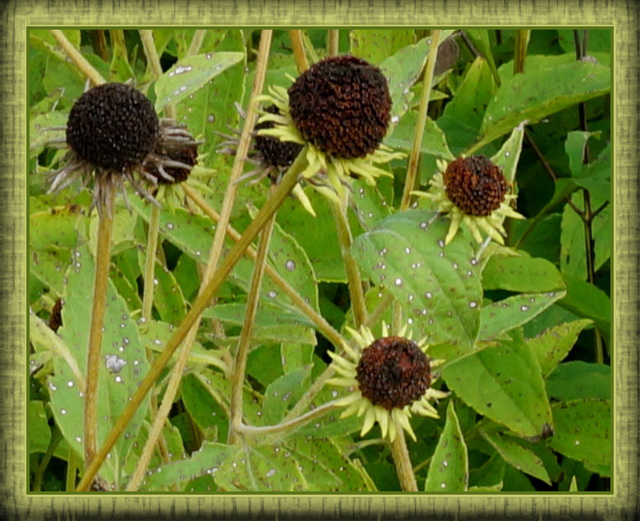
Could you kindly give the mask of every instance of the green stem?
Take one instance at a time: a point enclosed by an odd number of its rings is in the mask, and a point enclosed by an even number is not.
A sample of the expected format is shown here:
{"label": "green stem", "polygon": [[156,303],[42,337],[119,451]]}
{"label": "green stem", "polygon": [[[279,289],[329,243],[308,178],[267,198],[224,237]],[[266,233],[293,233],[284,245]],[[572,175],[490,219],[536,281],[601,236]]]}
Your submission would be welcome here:
{"label": "green stem", "polygon": [[411,192],[415,189],[421,148],[427,116],[427,112],[436,61],[441,30],[434,30],[431,36],[431,40],[429,52],[423,76],[422,90],[416,122],[414,130],[414,138],[407,168],[407,173],[402,197],[400,205],[400,212],[409,208],[411,197]]}
{"label": "green stem", "polygon": [[[298,416],[290,420],[286,420],[278,424],[259,427],[245,425],[241,423],[236,426],[237,431],[240,433],[256,437],[256,436],[275,435],[292,430],[297,427],[304,425],[316,419],[321,417],[329,411],[336,407],[335,402],[333,401],[324,404],[300,416]],[[276,439],[265,440],[264,444],[272,444]]]}
{"label": "green stem", "polygon": [[76,486],[76,477],[78,466],[78,458],[73,450],[69,450],[69,458],[67,462],[66,480],[65,491],[70,492],[74,491]]}
{"label": "green stem", "polygon": [[180,345],[193,325],[199,318],[239,260],[256,237],[269,218],[273,215],[289,195],[298,181],[298,177],[306,165],[306,149],[303,149],[288,171],[282,178],[271,197],[267,200],[255,219],[251,222],[234,248],[230,251],[217,271],[201,293],[197,297],[188,313],[169,339],[164,350],[156,360],[130,400],[122,414],[109,434],[93,462],[87,470],[76,490],[81,491],[86,490],[108,454],[128,424],[148,392],[162,372],[176,350]]}
{"label": "green stem", "polygon": [[350,251],[353,240],[347,217],[345,205],[330,200],[330,204],[336,225],[336,230],[341,250],[342,258],[345,266],[353,313],[355,326],[357,328],[366,321],[367,313],[366,306],[361,277],[357,264]]}
{"label": "green stem", "polygon": [[[299,294],[274,268],[267,264],[265,268],[265,272],[272,280],[291,300],[293,305],[314,323],[318,331],[334,345],[339,346],[346,341],[324,318],[308,303]],[[219,222],[219,215],[206,201],[200,194],[188,185],[186,183],[183,187],[186,194],[199,208],[215,222]],[[237,243],[241,236],[232,226],[227,225],[227,236]],[[247,248],[247,254],[251,259],[255,260],[257,253],[254,247]]]}
{"label": "green stem", "polygon": [[275,221],[275,213],[262,230],[256,257],[246,305],[244,324],[239,339],[233,368],[228,441],[230,445],[242,441],[238,435],[243,419],[243,388],[245,379],[246,363],[250,347],[254,323],[260,298],[260,291],[270,242]]}
{"label": "green stem", "polygon": [[98,388],[101,360],[101,350],[103,335],[104,317],[106,306],[107,293],[111,252],[111,242],[115,202],[114,185],[106,182],[102,189],[110,192],[105,195],[106,206],[99,215],[96,261],[92,310],[91,315],[89,341],[86,368],[86,385],[84,391],[84,442],[85,466],[89,466],[95,458],[97,447],[98,405]]}
{"label": "green stem", "polygon": [[516,34],[516,38],[514,52],[514,75],[518,73],[524,73],[524,67],[530,35],[531,30],[517,30]]}
{"label": "green stem", "polygon": [[207,32],[206,30],[196,30],[193,37],[189,48],[186,54],[188,56],[198,55]]}
{"label": "green stem", "polygon": [[46,451],[39,463],[37,470],[35,474],[31,490],[34,492],[41,492],[43,478],[46,470],[56,449],[63,437],[57,426],[54,426],[51,435],[50,441]]}
{"label": "green stem", "polygon": [[392,294],[388,292],[384,296],[381,301],[375,309],[370,313],[365,322],[364,325],[369,328],[372,328],[374,324],[376,324],[382,316],[388,307],[394,302],[394,298]]}
{"label": "green stem", "polygon": [[329,56],[337,56],[339,53],[339,35],[340,31],[337,29],[328,30],[328,47],[327,51]]}
{"label": "green stem", "polygon": [[390,447],[397,473],[401,486],[404,491],[418,491],[417,484],[411,463],[405,437],[404,429],[400,423],[396,421],[395,429],[396,431],[394,441],[390,442]]}
{"label": "green stem", "polygon": [[304,50],[304,46],[302,38],[302,34],[300,30],[288,30],[293,50],[293,52],[297,68],[299,74],[301,74],[309,68],[309,64]]}
{"label": "green stem", "polygon": [[97,86],[106,82],[104,78],[100,74],[80,53],[66,37],[62,31],[58,30],[51,30],[51,33],[56,40],[81,72],[90,79],[93,84]]}
{"label": "green stem", "polygon": [[158,238],[161,209],[155,205],[151,205],[151,210],[147,242],[144,282],[142,309],[142,317],[146,322],[152,318],[152,311],[154,292],[154,287],[156,255],[158,244]]}

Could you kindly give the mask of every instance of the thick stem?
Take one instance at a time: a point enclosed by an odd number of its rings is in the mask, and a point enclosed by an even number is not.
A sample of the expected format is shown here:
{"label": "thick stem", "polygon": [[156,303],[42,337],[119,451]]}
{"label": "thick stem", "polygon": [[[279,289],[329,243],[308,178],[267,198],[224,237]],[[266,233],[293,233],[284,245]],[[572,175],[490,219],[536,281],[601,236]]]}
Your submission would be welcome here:
{"label": "thick stem", "polygon": [[100,369],[102,340],[109,274],[111,243],[115,197],[113,184],[105,183],[104,190],[112,192],[104,197],[108,206],[100,213],[99,218],[93,300],[91,316],[89,340],[86,370],[86,385],[84,391],[84,444],[85,468],[91,464],[96,454],[97,448],[98,413],[98,388]]}
{"label": "thick stem", "polygon": [[267,256],[275,220],[275,213],[262,230],[248,295],[247,300],[243,327],[239,339],[233,369],[228,444],[238,443],[241,438],[237,435],[243,420],[243,387],[245,379],[246,363],[250,347],[253,330],[253,326],[257,312],[260,296],[260,290],[264,273],[264,269],[267,262]]}
{"label": "thick stem", "polygon": [[339,34],[341,32],[337,29],[328,30],[328,56],[337,56],[339,52]]}
{"label": "thick stem", "polygon": [[331,201],[330,204],[336,225],[336,229],[347,277],[355,326],[357,328],[366,321],[367,313],[366,306],[361,277],[357,264],[350,251],[353,240],[346,212],[346,205]]}
{"label": "thick stem", "polygon": [[148,233],[145,266],[144,284],[142,308],[142,318],[147,321],[152,318],[152,311],[154,291],[155,268],[156,258],[156,253],[158,245],[158,238],[160,217],[161,209],[155,205],[151,205],[151,210]]}
{"label": "thick stem", "polygon": [[414,138],[407,168],[407,173],[402,197],[400,205],[400,212],[409,208],[411,196],[411,191],[415,189],[421,148],[427,116],[427,112],[436,61],[441,30],[434,30],[431,36],[431,40],[429,52],[423,76],[422,90],[416,122],[414,130]]}
{"label": "thick stem", "polygon": [[514,51],[514,74],[520,73],[524,73],[524,68],[528,45],[530,37],[530,30],[518,30],[516,33],[516,39]]}
{"label": "thick stem", "polygon": [[396,432],[394,440],[390,445],[392,455],[401,486],[404,491],[418,491],[417,484],[411,463],[405,437],[404,429],[400,423],[396,420],[395,428]]}
{"label": "thick stem", "polygon": [[249,225],[236,245],[229,253],[222,264],[204,289],[195,300],[190,310],[167,342],[165,349],[156,360],[134,394],[90,466],[77,487],[78,491],[86,490],[108,454],[142,402],[147,393],[168,363],[173,354],[180,345],[195,322],[199,318],[239,260],[256,237],[269,218],[274,214],[291,192],[298,181],[298,177],[306,165],[305,151],[304,149],[282,179],[273,194],[267,201],[256,217]]}
{"label": "thick stem", "polygon": [[302,38],[302,34],[300,30],[288,30],[293,50],[294,56],[299,75],[301,74],[309,68],[309,64],[305,53],[304,46]]}
{"label": "thick stem", "polygon": [[207,32],[206,30],[196,30],[195,32],[189,48],[187,52],[187,56],[197,55],[199,52]]}
{"label": "thick stem", "polygon": [[100,85],[106,82],[104,78],[100,74],[80,53],[66,37],[62,31],[58,30],[51,30],[51,33],[59,44],[82,73],[91,80],[91,81],[95,86]]}

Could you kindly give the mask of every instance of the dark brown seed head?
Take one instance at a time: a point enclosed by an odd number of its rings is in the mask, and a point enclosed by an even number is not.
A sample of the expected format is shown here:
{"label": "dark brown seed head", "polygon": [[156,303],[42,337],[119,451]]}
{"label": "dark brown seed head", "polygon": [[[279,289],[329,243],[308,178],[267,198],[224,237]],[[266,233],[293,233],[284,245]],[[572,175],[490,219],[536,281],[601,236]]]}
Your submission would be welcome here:
{"label": "dark brown seed head", "polygon": [[362,395],[370,400],[372,404],[381,406],[388,410],[395,408],[402,408],[421,398],[430,386],[431,382],[431,369],[429,359],[415,342],[405,338],[392,336],[379,339],[363,350],[360,360],[356,368],[356,377]]}
{"label": "dark brown seed head", "polygon": [[500,168],[483,156],[472,156],[463,158],[459,158],[449,164],[443,175],[446,193],[450,200],[466,215],[479,216],[488,216],[499,207],[504,200],[509,186]]}
{"label": "dark brown seed head", "polygon": [[390,119],[391,99],[386,79],[380,69],[361,59],[351,56],[339,56],[325,59],[315,64],[302,74],[288,90],[289,96],[290,113],[296,127],[305,139],[322,151],[332,156],[348,159],[361,158],[375,151],[386,134]]}
{"label": "dark brown seed head", "polygon": [[[263,166],[274,167],[280,169],[288,168],[296,158],[302,148],[301,144],[282,141],[275,137],[257,134],[255,138],[255,149],[262,155]],[[270,121],[266,121],[256,125],[255,130],[274,128],[274,123]],[[279,114],[279,110],[276,105],[271,105],[264,109],[267,112],[273,114]]]}
{"label": "dark brown seed head", "polygon": [[159,121],[152,104],[144,95],[132,87],[119,83],[106,83],[93,88],[83,94],[72,107],[67,124],[66,142],[77,155],[91,165],[101,169],[119,172],[139,165],[153,149],[158,138],[159,128]]}
{"label": "dark brown seed head", "polygon": [[[156,153],[160,158],[159,164],[162,164],[162,159],[165,158],[182,163],[191,167],[195,166],[197,162],[198,148],[198,144],[190,144],[179,148],[167,149],[163,147],[156,148]],[[165,166],[163,170],[175,180],[173,182],[160,174],[156,166],[151,165],[146,167],[146,171],[150,174],[155,177],[158,183],[168,185],[180,183],[187,180],[191,172],[190,168],[171,166]]]}

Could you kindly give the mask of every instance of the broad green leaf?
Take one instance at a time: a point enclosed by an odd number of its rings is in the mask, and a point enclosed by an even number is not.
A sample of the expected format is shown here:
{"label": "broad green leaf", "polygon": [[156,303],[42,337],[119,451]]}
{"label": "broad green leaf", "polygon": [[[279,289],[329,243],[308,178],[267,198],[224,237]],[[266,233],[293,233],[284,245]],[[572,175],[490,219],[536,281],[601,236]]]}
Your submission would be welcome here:
{"label": "broad green leaf", "polygon": [[350,46],[352,55],[364,59],[370,63],[378,66],[387,57],[394,54],[407,46],[415,43],[415,31],[406,29],[384,29],[372,31],[368,29],[361,30],[355,29],[350,32]]}
{"label": "broad green leaf", "polygon": [[55,295],[61,295],[64,290],[64,283],[66,270],[72,260],[70,250],[53,248],[49,250],[38,250],[31,248],[30,255],[30,264],[29,268],[30,274],[36,277]]}
{"label": "broad green leaf", "polygon": [[544,259],[530,257],[523,252],[518,256],[505,256],[493,255],[488,261],[482,272],[483,289],[501,289],[518,292],[552,291],[565,288],[565,284],[561,275],[552,263]]}
{"label": "broad green leaf", "polygon": [[580,332],[587,326],[593,322],[588,319],[584,319],[563,323],[545,330],[539,335],[526,341],[529,346],[538,359],[544,377],[547,377],[553,370],[567,355],[575,343]]}
{"label": "broad green leaf", "polygon": [[374,491],[376,487],[358,459],[351,459],[345,455],[350,448],[348,442],[342,442],[337,438],[311,438],[307,436],[297,436],[287,439],[286,447],[291,449],[293,457],[299,462],[301,471],[307,483],[308,491],[343,492],[348,491],[353,492]]}
{"label": "broad green leaf", "polygon": [[494,60],[489,37],[489,31],[486,29],[465,29],[464,31],[478,51],[481,53],[494,77],[494,79],[499,75]]}
{"label": "broad green leaf", "polygon": [[[380,181],[377,186],[372,186],[362,180],[354,180],[352,184],[353,188],[353,195],[351,200],[353,212],[349,212],[349,217],[355,217],[360,228],[366,231],[370,230],[377,222],[390,215],[391,211],[387,202],[379,189]],[[352,224],[352,234],[357,235],[355,224]]]}
{"label": "broad green leaf", "polygon": [[579,316],[592,319],[603,334],[607,343],[609,344],[611,324],[611,303],[610,299],[604,291],[589,283],[567,275],[564,276],[567,286],[567,295],[558,303],[563,307]]}
{"label": "broad green leaf", "polygon": [[566,456],[583,462],[587,468],[604,476],[610,476],[612,460],[611,419],[611,408],[610,401],[605,399],[581,399],[560,403],[553,406],[554,430],[554,436],[548,440],[549,445],[556,451]]}
{"label": "broad green leaf", "polygon": [[497,452],[493,452],[493,455],[479,467],[471,469],[469,475],[469,491],[473,490],[486,488],[493,489],[502,490],[503,480],[506,464],[503,458]]}
{"label": "broad green leaf", "polygon": [[76,223],[84,218],[77,207],[70,206],[52,208],[42,212],[32,213],[30,216],[29,228],[30,226],[30,247],[35,250],[58,250],[63,249],[67,250],[75,247],[78,240],[78,234],[75,229]]}
{"label": "broad green leaf", "polygon": [[[427,37],[412,45],[405,47],[386,59],[380,64],[380,68],[387,78],[392,101],[391,115],[393,124],[397,122],[408,109],[413,94],[410,89],[422,72],[428,56],[431,39]],[[441,32],[440,42],[450,35],[452,31],[447,30]]]}
{"label": "broad green leaf", "polygon": [[596,63],[575,60],[575,55],[562,55],[558,56],[528,56],[525,72],[509,77],[505,72],[512,64],[505,64],[500,69],[500,75],[503,80],[494,97],[490,100],[485,113],[480,131],[482,137],[479,142],[486,144],[510,131],[524,120],[534,123],[547,116],[576,104],[610,92],[610,71],[609,67]]}
{"label": "broad green leaf", "polygon": [[581,361],[571,361],[559,365],[551,372],[546,381],[547,394],[550,398],[562,401],[569,401],[577,399],[610,399],[612,390],[611,367],[601,364],[589,363]]}
{"label": "broad green leaf", "polygon": [[482,436],[492,445],[505,461],[511,465],[516,469],[539,479],[550,485],[551,481],[542,461],[534,452],[518,443],[515,438],[508,436],[501,436],[497,433],[492,433],[482,430],[481,431]]}
{"label": "broad green leaf", "polygon": [[188,374],[181,380],[181,392],[182,400],[186,409],[200,428],[209,432],[216,432],[215,437],[211,436],[208,440],[213,441],[226,442],[227,438],[229,421],[227,412],[211,395],[204,384],[201,380],[201,376],[194,374]]}
{"label": "broad green leaf", "polygon": [[[110,282],[108,286],[101,355],[100,378],[98,389],[98,444],[102,445],[146,373],[149,366],[136,324],[130,315],[125,303]],[[62,315],[63,324],[58,333],[67,346],[82,376],[86,375],[86,362],[94,284],[94,260],[86,244],[73,251],[73,264],[68,268]],[[82,385],[65,359],[57,356],[54,361],[55,373],[50,378],[48,384],[51,394],[52,409],[58,425],[71,448],[79,454],[83,454],[83,407],[84,401]],[[111,452],[112,456],[101,469],[104,479],[118,486],[122,477],[117,471],[125,460],[148,407],[145,399]]]}
{"label": "broad green leaf", "polygon": [[[561,245],[560,268],[563,274],[570,275],[585,280],[587,277],[587,264],[585,248],[585,238],[584,225],[582,219],[568,203],[564,208],[562,216],[561,235]],[[571,200],[580,210],[583,205],[583,197],[581,193],[576,193],[571,198]]]}
{"label": "broad green leaf", "polygon": [[449,221],[445,219],[434,219],[434,213],[422,211],[408,211],[395,214],[384,220],[370,231],[355,239],[352,252],[362,271],[380,288],[385,287],[390,291],[403,307],[416,337],[426,336],[430,344],[446,341],[459,345],[461,352],[469,351],[477,333],[481,292],[477,263],[470,243],[460,234],[449,244],[445,246],[444,239],[448,230]]}
{"label": "broad green leaf", "polygon": [[482,340],[489,340],[525,323],[532,319],[559,299],[565,296],[566,291],[553,291],[545,293],[532,293],[513,296],[484,306],[480,313],[480,327],[478,338]]}
{"label": "broad green leaf", "polygon": [[[186,313],[186,302],[183,296],[181,289],[172,273],[156,258],[153,283],[154,285],[153,304],[163,322],[178,325]],[[146,257],[142,252],[139,252],[139,262],[143,270]]]}
{"label": "broad green leaf", "polygon": [[[452,153],[457,156],[467,148],[477,139],[485,109],[495,90],[495,82],[486,61],[478,56],[468,69],[452,100],[447,104],[443,115],[437,121],[439,127],[443,130]],[[508,131],[517,125],[514,124]]]}
{"label": "broad green leaf", "polygon": [[185,57],[180,60],[159,78],[155,85],[156,100],[155,105],[157,111],[161,110],[169,103],[177,103],[201,88],[220,73],[243,60],[244,54],[237,52],[212,52]]}
{"label": "broad green leaf", "polygon": [[283,372],[287,373],[293,370],[313,363],[313,358],[314,346],[295,342],[288,342],[282,344],[280,348]]}
{"label": "broad green leaf", "polygon": [[[442,129],[431,119],[427,118],[425,123],[423,140],[420,146],[420,152],[448,160],[455,159],[447,144],[447,139]],[[386,137],[384,142],[388,146],[408,152],[412,149],[417,115],[415,111],[409,111],[403,117],[390,135]]]}
{"label": "broad green leaf", "polygon": [[594,132],[578,131],[568,132],[565,144],[565,150],[569,159],[569,164],[572,177],[577,178],[581,178],[588,174],[588,166],[583,163],[584,152],[591,137],[600,138],[602,132],[598,131]]}
{"label": "broad green leaf", "polygon": [[44,407],[44,402],[39,400],[31,400],[28,405],[29,447],[29,453],[41,452],[44,453],[47,451],[51,438],[51,430],[49,426],[48,421]]}
{"label": "broad green leaf", "polygon": [[299,399],[308,385],[308,379],[310,375],[311,365],[309,365],[304,368],[300,368],[284,374],[269,385],[264,393],[263,412],[262,418],[265,424],[276,424],[282,420],[289,407]]}
{"label": "broad green leaf", "polygon": [[424,490],[428,492],[462,492],[467,490],[469,477],[469,465],[466,444],[454,408],[453,399],[448,404],[445,426],[433,456],[430,463]]}
{"label": "broad green leaf", "polygon": [[537,360],[526,344],[518,340],[509,340],[466,355],[442,367],[441,374],[447,385],[459,397],[479,413],[510,428],[517,435],[533,437],[541,434],[545,424],[552,424],[551,412]]}

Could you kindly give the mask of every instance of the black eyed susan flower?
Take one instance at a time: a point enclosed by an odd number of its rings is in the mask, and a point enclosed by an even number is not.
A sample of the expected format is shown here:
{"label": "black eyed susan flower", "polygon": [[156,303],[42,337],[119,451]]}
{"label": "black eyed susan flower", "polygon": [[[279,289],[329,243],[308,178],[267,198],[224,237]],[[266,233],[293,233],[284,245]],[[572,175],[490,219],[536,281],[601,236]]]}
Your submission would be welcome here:
{"label": "black eyed susan flower", "polygon": [[258,122],[274,122],[274,127],[261,130],[259,134],[273,136],[283,141],[306,146],[306,157],[308,165],[302,175],[319,191],[327,196],[341,200],[344,193],[343,186],[350,186],[351,176],[361,177],[373,185],[377,177],[391,174],[375,166],[404,156],[393,152],[381,144],[390,123],[391,100],[386,79],[380,70],[361,59],[349,55],[327,58],[315,64],[297,78],[288,91],[281,87],[270,87],[270,96],[263,96],[263,100],[277,107],[277,111],[264,111]]}
{"label": "black eyed susan flower", "polygon": [[361,436],[365,435],[376,422],[380,425],[382,436],[394,441],[397,428],[402,428],[415,440],[416,438],[409,421],[412,413],[438,418],[437,412],[429,401],[445,398],[448,394],[431,387],[435,379],[431,369],[438,364],[427,356],[424,342],[416,342],[411,339],[411,335],[406,336],[406,326],[400,331],[399,336],[389,336],[387,325],[383,324],[382,338],[375,339],[370,330],[363,326],[359,331],[349,330],[356,343],[357,348],[345,345],[345,356],[330,352],[334,368],[340,376],[329,380],[330,384],[347,388],[351,392],[337,401],[337,405],[347,407],[340,417],[346,417],[355,413],[359,416],[364,416]]}
{"label": "black eyed susan flower", "polygon": [[459,157],[450,163],[438,161],[439,172],[430,180],[430,188],[428,192],[414,191],[416,195],[428,198],[436,203],[438,212],[448,213],[451,218],[451,224],[445,240],[447,244],[452,240],[461,224],[468,228],[476,241],[480,243],[483,239],[481,231],[499,243],[504,244],[505,231],[502,225],[505,216],[520,219],[526,218],[511,208],[510,203],[517,195],[510,193],[511,187],[499,167],[483,156]]}
{"label": "black eyed susan flower", "polygon": [[110,207],[111,187],[122,192],[126,200],[124,182],[129,181],[140,194],[154,204],[159,204],[134,176],[137,171],[155,186],[160,180],[174,183],[175,179],[171,174],[186,170],[190,171],[194,163],[180,151],[198,144],[188,132],[171,120],[159,120],[151,103],[144,95],[132,87],[121,83],[106,83],[88,90],[76,101],[70,112],[66,127],[66,143],[71,151],[67,165],[51,175],[49,193],[60,191],[82,176],[84,186],[93,184],[93,199],[91,207],[97,206],[99,213]]}

